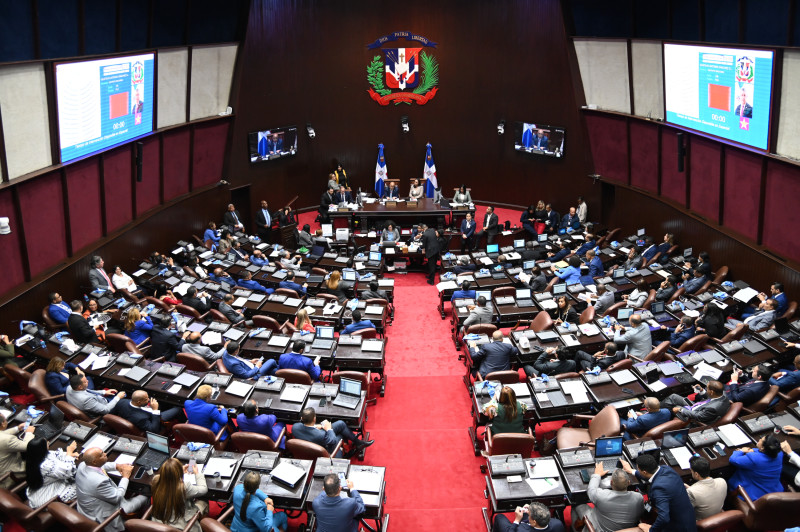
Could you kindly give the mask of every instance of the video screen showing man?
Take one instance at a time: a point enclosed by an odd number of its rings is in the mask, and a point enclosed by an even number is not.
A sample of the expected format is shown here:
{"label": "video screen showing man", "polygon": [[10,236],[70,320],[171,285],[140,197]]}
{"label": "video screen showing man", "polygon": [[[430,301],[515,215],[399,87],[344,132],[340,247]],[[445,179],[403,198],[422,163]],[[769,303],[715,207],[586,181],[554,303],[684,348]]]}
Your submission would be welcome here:
{"label": "video screen showing man", "polygon": [[280,155],[283,150],[283,133],[273,133],[268,142],[268,155]]}
{"label": "video screen showing man", "polygon": [[752,105],[747,102],[752,100],[752,94],[748,94],[752,91],[752,85],[741,84],[737,89],[737,105],[735,109],[735,113],[737,117],[746,118],[752,118]]}
{"label": "video screen showing man", "polygon": [[530,146],[534,149],[544,151],[548,151],[549,136],[550,130],[538,129],[532,140],[532,145]]}
{"label": "video screen showing man", "polygon": [[131,111],[134,116],[134,122],[136,125],[141,124],[142,120],[143,106],[143,98],[142,93],[143,89],[141,86],[133,89],[133,102]]}

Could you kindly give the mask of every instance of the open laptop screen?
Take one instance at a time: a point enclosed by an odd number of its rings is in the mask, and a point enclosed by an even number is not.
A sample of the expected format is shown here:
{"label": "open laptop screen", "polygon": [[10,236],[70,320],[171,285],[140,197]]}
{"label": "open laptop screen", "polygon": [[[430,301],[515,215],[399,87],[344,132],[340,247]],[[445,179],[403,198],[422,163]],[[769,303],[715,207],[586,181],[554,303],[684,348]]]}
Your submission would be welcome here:
{"label": "open laptop screen", "polygon": [[334,327],[326,326],[316,326],[316,332],[317,338],[324,339],[330,339],[334,338]]}
{"label": "open laptop screen", "polygon": [[567,291],[567,287],[566,283],[558,283],[560,284],[555,284],[553,287],[553,293],[554,295],[558,295],[565,294]]}
{"label": "open laptop screen", "polygon": [[622,455],[623,437],[611,437],[607,438],[596,438],[595,457],[600,458],[612,456],[617,456]]}
{"label": "open laptop screen", "polygon": [[620,320],[626,320],[630,318],[630,317],[633,313],[634,309],[632,308],[620,308],[618,311],[617,315],[617,319]]}
{"label": "open laptop screen", "polygon": [[499,251],[499,244],[489,244],[491,245],[487,245],[487,251],[485,251],[489,254],[498,253]]}
{"label": "open laptop screen", "polygon": [[543,243],[543,242],[547,242],[548,238],[548,235],[546,234],[538,234],[537,237],[538,242]]}
{"label": "open laptop screen", "polygon": [[612,278],[615,279],[619,279],[624,277],[625,276],[625,272],[624,268],[618,268],[612,271]]}
{"label": "open laptop screen", "polygon": [[381,260],[381,253],[379,252],[375,252],[371,251],[369,254],[369,260],[377,262]]}
{"label": "open laptop screen", "polygon": [[492,300],[491,299],[491,291],[476,291],[476,299],[481,296],[485,298],[487,302]]}
{"label": "open laptop screen", "polygon": [[650,309],[652,314],[659,314],[663,312],[664,312],[664,302],[662,301],[655,301],[651,303],[651,307]]}
{"label": "open laptop screen", "polygon": [[526,247],[525,246],[525,240],[523,239],[513,240],[513,247],[518,249]]}
{"label": "open laptop screen", "polygon": [[149,448],[150,448],[159,452],[167,453],[169,452],[168,441],[167,437],[148,432],[146,434]]}
{"label": "open laptop screen", "polygon": [[339,392],[349,395],[357,396],[361,394],[361,387],[362,383],[360,381],[344,378],[340,378]]}
{"label": "open laptop screen", "polygon": [[692,256],[693,250],[693,248],[689,247],[684,250],[683,253],[684,258],[688,258]]}
{"label": "open laptop screen", "polygon": [[516,299],[522,299],[522,300],[531,298],[531,290],[529,289],[516,289]]}
{"label": "open laptop screen", "polygon": [[687,443],[689,428],[664,432],[662,442],[662,447],[669,449],[683,446]]}
{"label": "open laptop screen", "polygon": [[525,261],[523,264],[523,270],[532,270],[535,266],[535,261],[531,260],[533,261]]}
{"label": "open laptop screen", "polygon": [[[343,280],[350,281],[355,281],[356,279],[356,272],[353,270],[343,270],[342,275]],[[380,258],[376,259],[380,261]]]}

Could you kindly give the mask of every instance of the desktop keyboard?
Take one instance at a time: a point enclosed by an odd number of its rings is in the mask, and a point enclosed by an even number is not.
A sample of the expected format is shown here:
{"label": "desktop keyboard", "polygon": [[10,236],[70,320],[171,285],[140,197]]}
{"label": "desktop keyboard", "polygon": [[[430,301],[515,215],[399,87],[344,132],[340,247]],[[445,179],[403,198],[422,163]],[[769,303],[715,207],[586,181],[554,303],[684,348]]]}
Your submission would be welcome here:
{"label": "desktop keyboard", "polygon": [[332,403],[335,407],[336,406],[353,409],[357,407],[361,400],[360,397],[349,396],[342,394],[338,394]]}
{"label": "desktop keyboard", "polygon": [[169,457],[168,453],[163,453],[150,449],[149,449],[134,462],[137,464],[147,468],[158,469]]}
{"label": "desktop keyboard", "polygon": [[621,466],[621,457],[616,458],[606,459],[601,460],[597,460],[596,463],[603,463],[603,468],[607,471],[612,471],[616,469]]}

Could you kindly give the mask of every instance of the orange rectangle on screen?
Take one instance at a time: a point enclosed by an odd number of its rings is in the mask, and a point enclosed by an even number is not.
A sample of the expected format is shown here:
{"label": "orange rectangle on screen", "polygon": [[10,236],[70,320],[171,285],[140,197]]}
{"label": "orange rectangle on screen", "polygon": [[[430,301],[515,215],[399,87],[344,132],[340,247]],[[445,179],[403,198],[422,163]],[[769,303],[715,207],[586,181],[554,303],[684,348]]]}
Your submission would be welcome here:
{"label": "orange rectangle on screen", "polygon": [[730,111],[731,103],[731,89],[729,86],[710,84],[708,86],[708,107],[724,111]]}
{"label": "orange rectangle on screen", "polygon": [[129,92],[122,92],[120,93],[109,95],[109,106],[110,110],[109,119],[113,120],[119,117],[129,114],[128,106],[129,98]]}

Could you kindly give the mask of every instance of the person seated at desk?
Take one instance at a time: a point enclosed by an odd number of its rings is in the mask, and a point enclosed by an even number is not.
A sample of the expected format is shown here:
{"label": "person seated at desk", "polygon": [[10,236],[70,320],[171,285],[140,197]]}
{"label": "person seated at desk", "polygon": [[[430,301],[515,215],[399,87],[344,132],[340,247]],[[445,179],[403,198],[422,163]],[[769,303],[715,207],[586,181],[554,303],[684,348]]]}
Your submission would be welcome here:
{"label": "person seated at desk", "polygon": [[780,477],[783,464],[783,454],[780,443],[775,434],[769,433],[758,440],[756,449],[745,447],[733,451],[729,459],[730,464],[734,467],[734,472],[728,481],[729,490],[734,491],[741,486],[753,502],[764,495],[775,492],[784,492],[783,487],[780,481]]}
{"label": "person seated at desk", "polygon": [[67,321],[70,334],[77,343],[90,343],[97,342],[98,338],[95,329],[91,326],[86,318],[82,315],[83,309],[83,303],[79,300],[73,300],[70,304],[72,311]]}
{"label": "person seated at desk", "polygon": [[345,291],[346,285],[341,280],[341,274],[338,270],[334,270],[325,281],[321,284],[320,293],[328,293],[337,296],[338,301],[341,305],[347,298],[347,295]]}
{"label": "person seated at desk", "polygon": [[255,359],[246,360],[237,356],[239,352],[240,347],[238,342],[230,341],[222,357],[222,361],[226,369],[234,376],[241,379],[257,379],[266,375],[274,373],[277,365],[274,359],[263,361],[259,359]]}
{"label": "person seated at desk", "polygon": [[691,259],[685,262],[683,266],[687,269],[689,274],[693,274],[695,270],[699,270],[706,279],[712,279],[713,277],[712,267],[710,261],[709,253],[704,251],[699,253],[697,259]]}
{"label": "person seated at desk", "polygon": [[396,185],[394,181],[390,181],[387,187],[384,192],[383,198],[390,199],[399,199],[400,195],[399,194],[399,189]]}
{"label": "person seated at desk", "polygon": [[373,299],[381,299],[389,301],[389,297],[385,290],[379,290],[379,285],[378,281],[374,280],[369,283],[369,288],[362,293],[362,297],[364,300]]}
{"label": "person seated at desk", "polygon": [[241,247],[241,241],[235,240],[232,245],[231,252],[233,252],[237,260],[242,260],[246,261],[249,260],[249,254]]}
{"label": "person seated at desk", "polygon": [[217,245],[217,252],[223,254],[227,254],[232,250],[233,244],[234,239],[231,233],[228,229],[224,229],[221,234],[221,238],[219,243]]}
{"label": "person seated at desk", "polygon": [[596,240],[594,235],[588,232],[585,236],[585,240],[583,244],[576,249],[575,254],[581,257],[585,256],[586,252],[596,247]]}
{"label": "person seated at desk", "polygon": [[[70,375],[69,386],[66,390],[65,395],[67,402],[80,410],[90,417],[105,415],[111,412],[118,402],[126,396],[126,392],[118,392],[114,389],[109,389],[96,391],[88,389],[88,381],[85,375],[78,374]],[[103,396],[116,395],[110,402]]]}
{"label": "person seated at desk", "polygon": [[534,362],[533,366],[527,365],[523,366],[524,371],[529,378],[535,377],[543,374],[548,375],[555,375],[574,372],[577,368],[576,362],[567,348],[562,345],[557,348],[553,346],[542,351]]}
{"label": "person seated at desk", "polygon": [[671,275],[662,281],[656,292],[655,301],[662,301],[666,303],[674,294],[677,290],[677,286],[680,280],[676,275]]}
{"label": "person seated at desk", "polygon": [[744,323],[749,326],[750,330],[757,331],[771,327],[777,316],[776,310],[777,306],[777,302],[771,298],[764,301],[759,305],[759,309],[752,315],[744,319]]}
{"label": "person seated at desk", "polygon": [[[779,282],[774,282],[770,287],[770,295],[769,297],[775,300],[777,304],[776,310],[778,316],[783,316],[786,312],[788,308],[788,301],[785,293],[783,284]],[[742,320],[756,312],[757,308],[749,305],[742,313]],[[764,302],[768,297],[764,292],[760,292],[757,296],[760,302]]]}
{"label": "person seated at desk", "polygon": [[413,183],[410,188],[409,195],[409,199],[414,200],[418,200],[424,197],[425,193],[424,189],[421,185],[419,179],[414,179]]}
{"label": "person seated at desk", "polygon": [[269,264],[269,260],[263,253],[260,249],[254,249],[253,253],[249,259],[251,263],[257,266],[265,266]]}
{"label": "person seated at desk", "polygon": [[140,311],[134,307],[129,310],[124,325],[124,334],[130,338],[134,344],[138,345],[149,339],[153,327],[153,323],[150,317],[145,313]]}
{"label": "person seated at desk", "polygon": [[704,333],[716,339],[720,339],[726,335],[728,331],[725,327],[726,317],[723,310],[716,304],[713,301],[706,304],[703,309],[703,313],[695,320],[696,329],[698,333]]}
{"label": "person seated at desk", "polygon": [[622,298],[626,303],[626,308],[641,308],[649,294],[649,287],[644,278],[640,278],[636,283],[636,288],[629,294],[624,294]]}
{"label": "person seated at desk", "polygon": [[[775,385],[779,386],[779,391],[783,393],[787,393],[795,388],[800,387],[800,355],[797,355],[793,361],[794,370],[790,371],[779,371],[774,373],[771,377],[768,382],[771,385]],[[794,348],[800,346],[800,344],[787,342],[787,347]]]}
{"label": "person seated at desk", "polygon": [[299,270],[302,263],[302,256],[298,254],[292,256],[289,250],[283,250],[280,255],[280,265],[283,269],[290,270]]}
{"label": "person seated at desk", "polygon": [[204,345],[201,343],[202,335],[198,332],[191,332],[186,338],[182,350],[185,353],[199,355],[209,362],[213,362],[222,357],[230,341],[226,341],[223,347],[219,351],[215,352],[209,347]]}
{"label": "person seated at desk", "polygon": [[[743,378],[743,371],[738,368],[732,373],[730,383],[725,386],[724,395],[732,402],[742,402],[745,407],[748,407],[762,398],[769,390],[770,386],[769,381],[771,373],[767,367],[761,364],[755,366],[751,369],[749,378]],[[741,380],[745,381],[742,383],[738,382]]]}
{"label": "person seated at desk", "polygon": [[513,524],[504,514],[500,513],[496,514],[492,527],[492,532],[530,532],[534,531],[543,532],[565,532],[565,527],[562,521],[556,518],[551,517],[550,509],[543,504],[538,502],[533,502],[522,507],[517,507],[515,511],[515,518]]}
{"label": "person seated at desk", "polygon": [[370,328],[375,329],[375,325],[369,320],[362,320],[362,316],[360,310],[353,310],[351,317],[351,323],[347,326],[341,331],[340,335],[349,335],[357,331]]}
{"label": "person seated at desk", "polygon": [[89,279],[92,291],[106,291],[115,292],[116,290],[110,278],[104,269],[104,262],[101,256],[94,255],[91,260],[91,268],[89,271]]}
{"label": "person seated at desk", "polygon": [[[188,423],[207,428],[216,434],[228,424],[228,411],[221,406],[209,403],[213,393],[213,388],[209,385],[203,384],[197,390],[194,400],[185,400],[184,405]],[[221,440],[224,440],[228,438],[227,431],[222,435]]]}
{"label": "person seated at desk", "polygon": [[57,292],[51,292],[48,297],[50,302],[48,309],[49,315],[53,321],[59,324],[66,324],[70,314],[72,312],[70,306],[63,302],[61,295]]}
{"label": "person seated at desk", "polygon": [[[598,462],[590,479],[587,492],[590,502],[594,504],[594,508],[590,508],[588,504],[582,504],[574,508],[572,515],[573,522],[576,530],[580,530],[579,525],[587,520],[591,522],[595,531],[600,532],[611,532],[636,527],[645,511],[643,495],[635,491],[628,491],[630,479],[627,473],[622,469],[615,469],[611,474],[610,489],[600,488],[602,477],[609,473],[604,468],[602,462]],[[588,527],[584,527],[582,531],[587,532]]]}
{"label": "person seated at desk", "polygon": [[338,205],[344,203],[353,203],[353,199],[350,192],[346,190],[344,185],[340,185],[337,192],[333,195],[333,203]]}
{"label": "person seated at desk", "polygon": [[625,262],[619,265],[615,265],[608,269],[612,271],[618,268],[622,268],[625,271],[637,270],[641,269],[644,260],[642,256],[639,252],[639,248],[633,244],[628,253]]}
{"label": "person seated at desk", "polygon": [[110,413],[123,418],[129,421],[140,430],[144,432],[161,433],[161,421],[170,421],[182,416],[183,411],[180,407],[175,407],[162,411],[160,410],[158,401],[154,398],[150,398],[147,392],[143,390],[136,390],[132,394],[130,399],[120,399]]}
{"label": "person seated at desk", "polygon": [[548,252],[547,255],[551,263],[556,263],[563,260],[572,253],[573,246],[572,242],[560,241],[558,245],[559,245],[559,249],[556,253]]}
{"label": "person seated at desk", "polygon": [[[83,311],[82,316],[88,321],[92,315],[101,313],[108,314],[112,314],[117,309],[102,311],[100,310],[96,299],[90,299],[87,304],[87,308]],[[105,344],[105,323],[99,323],[94,327],[96,335],[96,340]]]}
{"label": "person seated at desk", "polygon": [[581,284],[588,285],[595,284],[595,278],[600,278],[604,276],[605,272],[602,261],[597,255],[594,249],[589,249],[586,253],[586,261],[588,265],[588,273],[581,276]]}
{"label": "person seated at desk", "polygon": [[77,466],[76,460],[81,456],[75,450],[78,442],[73,441],[64,449],[48,450],[48,442],[45,438],[37,437],[28,443],[26,451],[25,478],[28,484],[26,491],[29,507],[37,508],[48,503],[56,496],[60,502],[71,503],[77,496],[75,477]]}
{"label": "person seated at desk", "polygon": [[320,364],[321,358],[320,356],[315,357],[313,360],[303,355],[305,351],[306,343],[301,340],[296,340],[292,345],[292,351],[279,356],[276,369],[293,369],[303,371],[309,374],[313,381],[319,381],[321,372]]}
{"label": "person seated at desk", "polygon": [[466,185],[462,184],[459,188],[454,195],[453,199],[453,203],[457,203],[466,204],[474,202],[471,197],[470,191],[468,191]]}
{"label": "person seated at desk", "polygon": [[204,233],[203,239],[204,243],[210,240],[212,243],[212,247],[218,244],[220,240],[220,236],[216,226],[215,222],[212,221],[208,223],[208,226]]}
{"label": "person seated at desk", "polygon": [[232,277],[220,267],[216,267],[209,275],[209,279],[215,283],[219,283],[224,282],[234,286],[236,285],[236,280]]}
{"label": "person seated at desk", "polygon": [[567,260],[568,266],[558,271],[555,266],[551,266],[551,271],[560,279],[568,285],[579,284],[580,282],[580,268],[581,260],[576,256],[572,256]]}
{"label": "person seated at desk", "polygon": [[[150,502],[150,498],[142,495],[136,495],[126,500],[125,495],[134,468],[133,464],[117,464],[108,461],[108,457],[104,451],[97,447],[91,447],[84,452],[82,462],[78,465],[75,478],[77,493],[77,504],[76,508],[79,513],[96,522],[102,522],[109,518],[116,510],[121,509],[126,514],[136,513],[145,508]],[[104,528],[105,532],[121,532],[125,527],[122,517],[118,515]],[[107,472],[116,470],[122,476],[117,485],[113,482]]]}
{"label": "person seated at desk", "polygon": [[627,329],[618,323],[614,326],[615,331],[613,341],[618,345],[625,344],[625,352],[629,355],[642,359],[652,350],[652,339],[649,325],[644,323],[640,314],[634,314],[629,319],[629,326]]}
{"label": "person seated at desk", "polygon": [[[69,384],[69,380],[71,376],[77,374],[84,376],[86,375],[81,368],[72,362],[67,362],[59,356],[51,358],[46,368],[45,379],[45,385],[49,392],[52,396],[65,394]],[[87,389],[94,389],[92,378],[87,376]]]}
{"label": "person seated at desk", "polygon": [[689,400],[677,394],[672,394],[665,399],[662,404],[674,413],[679,420],[692,422],[692,426],[712,424],[721,418],[730,408],[731,402],[724,394],[724,387],[722,383],[715,380],[707,382],[705,394],[696,396],[696,401],[693,405]]}
{"label": "person seated at desk", "polygon": [[683,316],[677,326],[673,328],[662,325],[659,329],[669,331],[670,337],[669,335],[670,346],[677,348],[681,346],[685,342],[696,335],[695,319],[688,316]]}
{"label": "person seated at desk", "polygon": [[722,512],[724,503],[728,494],[727,483],[723,478],[711,478],[711,466],[707,459],[699,456],[694,456],[689,460],[691,476],[694,481],[692,485],[685,488],[695,512],[695,519],[698,521]]}
{"label": "person seated at desk", "polygon": [[563,326],[569,323],[576,324],[578,323],[579,317],[576,311],[573,307],[566,295],[561,295],[556,298],[557,307],[552,312],[551,317],[553,318],[554,324]]}
{"label": "person seated at desk", "polygon": [[528,239],[536,239],[538,235],[535,225],[536,221],[535,209],[534,205],[530,204],[526,210],[521,213],[520,220],[523,229],[527,234]]}
{"label": "person seated at desk", "polygon": [[618,349],[617,345],[613,342],[607,342],[604,346],[604,350],[596,352],[592,355],[582,350],[578,350],[575,355],[575,361],[578,366],[578,371],[587,371],[591,370],[595,367],[600,367],[601,370],[604,370],[614,363],[619,361],[625,359],[625,352]]}
{"label": "person seated at desk", "polygon": [[222,301],[220,302],[218,307],[220,312],[233,324],[237,324],[245,321],[245,317],[243,314],[242,310],[237,310],[232,307],[232,305],[235,299],[232,294],[225,294]]}
{"label": "person seated at desk", "polygon": [[312,507],[317,520],[319,530],[326,530],[348,532],[357,532],[359,528],[360,517],[366,510],[363,500],[358,491],[354,489],[353,480],[346,480],[350,497],[342,496],[340,480],[337,474],[329,474],[324,477],[323,484],[323,492],[319,493],[312,503]]}
{"label": "person seated at desk", "polygon": [[570,207],[569,213],[564,215],[561,220],[560,227],[562,229],[564,229],[568,232],[574,231],[580,229],[580,221],[577,215],[575,207]]}
{"label": "person seated at desk", "polygon": [[492,332],[492,341],[481,345],[478,350],[477,343],[473,341],[469,341],[469,350],[472,361],[472,375],[475,376],[479,375],[484,378],[490,373],[497,371],[511,370],[511,360],[519,354],[517,348],[510,344],[503,341],[505,335],[499,330]]}
{"label": "person seated at desk", "polygon": [[177,353],[182,351],[186,338],[191,331],[186,331],[179,337],[177,332],[170,329],[172,322],[172,317],[168,315],[164,315],[157,319],[155,324],[151,332],[151,347],[145,358],[152,359],[163,357],[168,362],[175,362]]}
{"label": "person seated at desk", "polygon": [[[249,432],[261,434],[270,437],[275,443],[285,428],[285,424],[277,421],[277,417],[272,414],[261,414],[255,400],[251,399],[244,403],[242,413],[238,414],[236,420],[239,431],[244,432]],[[278,446],[285,449],[285,437]]]}
{"label": "person seated at desk", "polygon": [[453,267],[453,272],[457,275],[462,273],[473,272],[477,271],[477,265],[471,262],[468,256],[463,256],[458,259],[458,263]]}
{"label": "person seated at desk", "polygon": [[[206,495],[208,491],[205,476],[197,465],[185,466],[176,458],[168,458],[160,467],[158,473],[151,479],[152,512],[150,517],[152,521],[168,525],[179,530],[185,529],[188,523],[199,511],[202,516],[208,509],[208,502],[197,499]],[[196,521],[188,532],[201,532],[200,522]]]}
{"label": "person seated at desk", "polygon": [[304,247],[310,250],[314,246],[314,242],[313,238],[310,233],[310,224],[304,224],[301,231],[299,231],[297,236],[298,242],[298,247]]}
{"label": "person seated at desk", "polygon": [[594,302],[595,316],[599,317],[603,315],[609,307],[610,308],[615,302],[614,292],[609,287],[609,286],[603,283],[598,283],[596,286],[596,294],[589,294],[589,296]]}
{"label": "person seated at desk", "polygon": [[537,246],[535,241],[530,240],[525,243],[525,248],[520,254],[522,262],[543,260],[547,258],[547,254],[543,246]]}
{"label": "person seated at desk", "polygon": [[635,412],[631,409],[628,410],[626,419],[621,420],[621,425],[624,432],[623,437],[627,440],[641,437],[651,429],[671,419],[671,412],[666,408],[662,408],[659,400],[654,397],[647,397],[644,401],[645,412]]}
{"label": "person seated at desk", "polygon": [[691,278],[688,278],[688,273],[684,275],[684,282],[683,286],[686,294],[695,294],[699,290],[706,284],[707,280],[706,278],[700,270],[694,270]]}
{"label": "person seated at desk", "polygon": [[476,291],[472,289],[470,281],[466,280],[462,282],[460,290],[455,290],[451,298],[451,304],[455,304],[454,303],[456,299],[476,299]]}
{"label": "person seated at desk", "polygon": [[400,234],[396,227],[390,222],[386,227],[381,233],[380,240],[381,243],[388,242],[398,242],[400,239]]}
{"label": "person seated at desk", "polygon": [[502,433],[526,433],[527,431],[524,425],[524,414],[527,408],[525,404],[518,401],[515,393],[513,389],[507,386],[503,386],[498,395],[483,407],[484,414],[493,421],[487,426],[493,436]]}
{"label": "person seated at desk", "polygon": [[304,283],[301,285],[294,281],[295,275],[293,271],[289,271],[284,279],[278,283],[279,288],[284,288],[293,290],[297,292],[300,297],[305,297],[308,284]]}
{"label": "person seated at desk", "polygon": [[[4,473],[12,472],[17,476],[22,476],[26,470],[26,465],[22,455],[27,449],[29,444],[34,438],[34,434],[35,426],[32,425],[26,428],[24,422],[13,428],[8,429],[8,422],[4,414],[0,414],[0,470]],[[0,482],[0,487],[9,489],[15,480],[9,477]]]}
{"label": "person seated at desk", "polygon": [[302,308],[297,311],[296,316],[294,321],[294,325],[298,330],[313,333],[316,331],[315,327],[309,316],[308,308]]}
{"label": "person seated at desk", "polygon": [[[365,441],[359,439],[344,422],[340,420],[333,423],[324,419],[320,424],[316,424],[316,413],[314,408],[308,407],[301,411],[301,421],[293,424],[292,429],[293,437],[312,442],[325,448],[329,453],[333,452],[340,440],[344,439],[352,445],[352,450],[344,456],[349,459],[357,452],[374,444],[374,440]],[[341,448],[335,457],[343,457]]]}
{"label": "person seated at desk", "polygon": [[284,512],[276,512],[272,498],[267,497],[259,488],[261,481],[261,476],[259,472],[251,471],[244,475],[243,482],[234,488],[232,501],[234,509],[234,517],[230,528],[231,532],[286,532],[288,528],[288,515]]}
{"label": "person seated at desk", "polygon": [[239,212],[233,204],[229,204],[226,211],[223,216],[223,224],[231,228],[231,231],[239,231],[244,232],[244,227],[242,222],[242,218]]}
{"label": "person seated at desk", "polygon": [[204,291],[199,293],[195,286],[191,286],[186,290],[186,295],[182,301],[182,304],[186,305],[194,309],[202,315],[209,311],[211,307],[210,295]]}
{"label": "person seated at desk", "polygon": [[136,284],[130,276],[122,271],[121,266],[116,265],[114,269],[114,273],[112,276],[112,283],[117,290],[125,289],[132,294],[139,293],[140,291]]}
{"label": "person seated at desk", "polygon": [[548,283],[545,274],[540,266],[536,265],[531,269],[530,279],[527,284],[527,285],[531,290],[532,293],[543,292],[546,288]]}
{"label": "person seated at desk", "polygon": [[469,313],[462,326],[462,332],[466,332],[470,326],[478,324],[490,324],[493,320],[493,311],[490,303],[489,304],[484,296],[478,296],[476,300],[476,305],[468,305],[467,308]]}
{"label": "person seated at desk", "polygon": [[246,270],[242,272],[242,278],[237,282],[238,286],[254,291],[263,293],[268,295],[273,293],[274,289],[265,287],[256,281],[252,279],[252,273]]}

